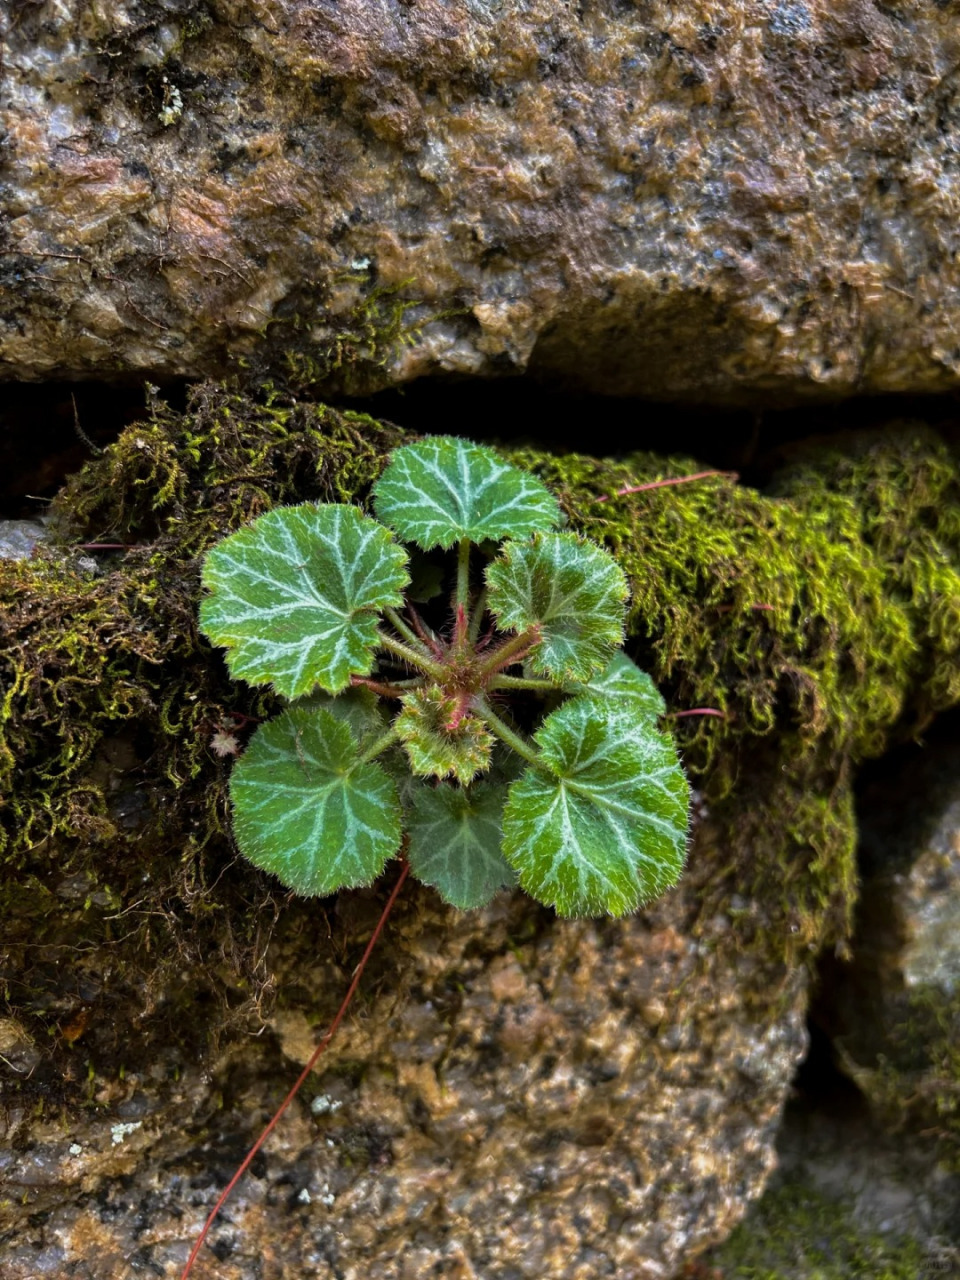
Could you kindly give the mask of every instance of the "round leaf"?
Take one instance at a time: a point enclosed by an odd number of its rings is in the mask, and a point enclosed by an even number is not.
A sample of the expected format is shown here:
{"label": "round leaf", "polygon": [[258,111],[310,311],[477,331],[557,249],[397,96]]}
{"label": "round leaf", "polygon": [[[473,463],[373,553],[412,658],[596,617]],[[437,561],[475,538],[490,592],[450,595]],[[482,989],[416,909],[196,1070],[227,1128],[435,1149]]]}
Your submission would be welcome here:
{"label": "round leaf", "polygon": [[534,737],[541,750],[538,767],[530,767],[510,788],[504,819],[503,852],[519,873],[521,887],[539,902],[554,906],[560,915],[620,915],[633,911],[677,882],[684,863],[688,823],[689,789],[672,741],[646,719],[629,720],[596,697],[576,697],[547,717]]}
{"label": "round leaf", "polygon": [[388,722],[383,703],[369,688],[352,687],[337,696],[317,693],[297,702],[297,708],[326,710],[338,720],[348,725],[361,754],[388,730]]}
{"label": "round leaf", "polygon": [[225,648],[230,674],[254,684],[272,683],[282,695],[293,699],[320,687],[333,694],[348,686],[351,675],[370,672],[379,610],[402,603],[401,591],[408,580],[405,551],[394,542],[391,532],[352,506],[340,504],[304,505],[273,510],[217,544],[207,555],[203,569],[203,584],[212,593],[201,603],[200,626],[212,642]]}
{"label": "round leaf", "polygon": [[464,911],[486,905],[500,888],[516,884],[516,874],[501,854],[501,824],[506,791],[504,787],[483,782],[466,789],[446,785],[418,787],[413,797],[412,811],[408,817],[409,844],[408,856],[412,873],[421,881],[437,889],[446,902]]}
{"label": "round leaf", "polygon": [[608,664],[615,649],[622,643],[628,586],[622,570],[605,550],[573,534],[538,534],[531,542],[510,542],[487,570],[489,605],[501,628],[521,632],[538,626],[542,639],[526,661],[533,672],[566,681],[583,681]]}
{"label": "round leaf", "polygon": [[241,853],[259,868],[272,873],[285,885],[303,896],[327,895],[341,888],[370,884],[380,873],[388,859],[398,851],[401,838],[401,813],[394,784],[377,762],[362,763],[350,725],[325,709],[296,706],[258,728],[231,775],[230,794],[234,812],[234,834]]}
{"label": "round leaf", "polygon": [[666,709],[664,701],[651,677],[638,668],[622,651],[616,653],[606,668],[585,682],[573,682],[568,688],[567,692],[592,694],[608,700],[611,707],[630,716],[649,716],[655,719],[663,715]]}
{"label": "round leaf", "polygon": [[499,541],[509,536],[521,537],[538,530],[550,530],[559,523],[560,513],[556,500],[539,480],[502,460],[493,450],[452,437],[433,437],[396,450],[372,492],[377,516],[405,541],[416,543],[426,551],[434,547],[449,548],[464,538],[476,544],[486,540]]}

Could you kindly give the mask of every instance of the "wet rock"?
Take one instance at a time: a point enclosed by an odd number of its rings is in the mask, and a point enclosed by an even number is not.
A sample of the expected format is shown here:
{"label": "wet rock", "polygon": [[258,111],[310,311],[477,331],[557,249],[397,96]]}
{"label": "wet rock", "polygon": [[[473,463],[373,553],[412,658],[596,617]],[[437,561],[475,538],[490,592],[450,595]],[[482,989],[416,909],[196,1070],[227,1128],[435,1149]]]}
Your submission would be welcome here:
{"label": "wet rock", "polygon": [[862,803],[863,884],[851,964],[829,969],[823,1006],[844,1067],[890,1123],[898,1125],[911,1120],[942,1140],[941,1154],[952,1163],[960,1160],[960,971],[960,746],[932,746],[911,762],[866,790]]}
{"label": "wet rock", "polygon": [[307,5],[294,1],[104,0],[92,7],[37,0],[11,6],[5,22],[0,368],[10,378],[202,375],[240,361],[295,368],[329,386],[399,383],[432,371],[490,375],[530,369],[600,391],[719,401],[793,399],[858,391],[937,391],[957,386],[960,186],[953,159],[960,141],[956,80],[960,35],[942,0],[916,0],[880,7],[853,0],[770,3],[766,0],[597,0],[567,8],[546,0]]}

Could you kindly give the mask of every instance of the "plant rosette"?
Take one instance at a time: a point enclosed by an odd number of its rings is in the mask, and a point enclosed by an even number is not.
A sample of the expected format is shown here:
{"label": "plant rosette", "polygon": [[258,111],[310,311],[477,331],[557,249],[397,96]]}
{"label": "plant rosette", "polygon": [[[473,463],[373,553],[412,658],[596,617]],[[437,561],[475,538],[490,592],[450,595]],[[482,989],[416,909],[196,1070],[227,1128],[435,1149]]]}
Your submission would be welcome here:
{"label": "plant rosette", "polygon": [[279,716],[258,728],[233,768],[230,783],[235,838],[242,855],[302,896],[320,895],[371,883],[402,850],[412,873],[460,910],[484,906],[499,889],[516,886],[564,916],[621,915],[635,910],[678,881],[687,845],[689,790],[673,741],[658,725],[665,706],[652,681],[622,651],[628,588],[622,571],[608,551],[564,530],[557,500],[536,478],[504,462],[493,450],[450,437],[436,437],[396,449],[372,492],[373,517],[352,504],[308,504],[274,509],[214,546],[204,561],[200,628],[225,654],[233,677],[273,688],[289,703]]}

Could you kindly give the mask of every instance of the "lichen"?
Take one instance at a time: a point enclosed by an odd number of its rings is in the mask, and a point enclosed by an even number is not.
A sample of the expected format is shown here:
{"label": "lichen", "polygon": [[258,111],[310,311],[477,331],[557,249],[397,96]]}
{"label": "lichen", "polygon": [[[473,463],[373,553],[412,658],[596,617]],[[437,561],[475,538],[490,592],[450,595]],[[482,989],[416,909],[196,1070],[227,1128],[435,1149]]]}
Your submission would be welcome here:
{"label": "lichen", "polygon": [[[55,965],[37,951],[84,941],[91,986],[106,991],[98,949],[109,944],[117,983],[139,992],[156,1034],[198,1040],[245,1016],[270,984],[261,959],[278,904],[265,878],[229,860],[225,792],[229,765],[212,745],[223,734],[242,743],[248,725],[275,710],[270,696],[234,684],[195,628],[199,557],[213,541],[276,504],[311,499],[360,501],[404,432],[369,417],[301,403],[268,390],[256,397],[212,383],[196,390],[183,414],[152,398],[146,416],[69,481],[56,503],[61,544],[24,563],[0,562],[0,787],[5,844],[0,906],[9,921],[13,1011],[50,1029],[64,1013]],[[709,706],[724,715],[674,721],[691,775],[729,838],[687,872],[697,879],[705,917],[728,914],[736,946],[772,955],[785,970],[847,934],[855,890],[855,827],[850,791],[853,767],[956,700],[960,681],[955,619],[960,590],[960,509],[957,465],[939,438],[909,424],[867,443],[794,465],[771,497],[721,478],[596,501],[632,483],[701,469],[695,460],[636,453],[616,463],[525,449],[511,454],[555,489],[573,526],[612,549],[631,581],[630,645],[637,660],[654,674],[674,712]],[[126,551],[90,551],[101,567],[92,572],[75,548],[86,543],[123,543]],[[202,1035],[196,1019],[177,1019],[178,1000],[189,998],[208,1009]]]}

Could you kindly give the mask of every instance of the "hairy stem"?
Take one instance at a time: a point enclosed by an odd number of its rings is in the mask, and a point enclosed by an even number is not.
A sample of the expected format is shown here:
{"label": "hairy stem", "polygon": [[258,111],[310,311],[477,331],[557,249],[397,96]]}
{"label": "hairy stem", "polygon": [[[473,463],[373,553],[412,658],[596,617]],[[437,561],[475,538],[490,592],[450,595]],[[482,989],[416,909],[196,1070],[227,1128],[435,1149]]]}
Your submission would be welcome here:
{"label": "hairy stem", "polygon": [[559,691],[560,686],[554,681],[547,679],[530,678],[505,675],[496,675],[487,686],[491,689],[545,691]]}
{"label": "hairy stem", "polygon": [[393,608],[389,607],[384,609],[384,614],[397,631],[414,649],[425,653],[429,652],[427,645],[407,624],[398,612]]}
{"label": "hairy stem", "polygon": [[535,766],[539,766],[539,757],[534,746],[512,729],[498,716],[484,699],[478,699],[474,706],[475,711],[485,722],[494,734],[503,742],[529,763]]}
{"label": "hairy stem", "polygon": [[385,632],[378,632],[378,644],[395,655],[403,659],[406,663],[427,673],[437,680],[442,680],[446,674],[445,668],[426,653],[420,645],[415,649]]}
{"label": "hairy stem", "polygon": [[411,688],[420,686],[423,682],[422,678],[397,682],[382,682],[371,678],[354,675],[351,679],[351,686],[368,688],[379,696],[392,699],[398,699]]}
{"label": "hairy stem", "polygon": [[443,651],[435,636],[429,631],[412,602],[408,602],[406,607],[417,635],[434,655],[438,658],[442,657]]}
{"label": "hairy stem", "polygon": [[248,1153],[209,1214],[179,1280],[187,1280],[207,1236],[220,1210],[234,1188],[248,1168],[314,1068],[319,1058],[332,1039],[344,1017],[356,991],[363,973],[409,871],[409,865],[403,857],[401,872],[368,943],[339,1009],[326,1032],[294,1085]]}
{"label": "hairy stem", "polygon": [[464,538],[459,541],[458,556],[457,581],[455,603],[463,608],[466,615],[469,604],[469,573],[471,544],[469,539]]}
{"label": "hairy stem", "polygon": [[539,627],[532,627],[527,630],[505,641],[490,653],[486,659],[477,667],[477,672],[482,680],[521,660],[540,639]]}

